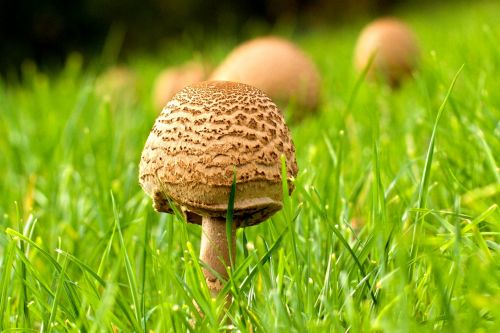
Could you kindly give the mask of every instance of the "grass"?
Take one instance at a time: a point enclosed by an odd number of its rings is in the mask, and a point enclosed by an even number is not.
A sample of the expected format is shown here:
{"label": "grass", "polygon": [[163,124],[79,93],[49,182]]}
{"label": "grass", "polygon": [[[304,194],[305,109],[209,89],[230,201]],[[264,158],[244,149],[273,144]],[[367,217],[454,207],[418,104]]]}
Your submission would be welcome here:
{"label": "grass", "polygon": [[[140,77],[136,99],[100,97],[95,90],[96,71],[84,68],[80,54],[70,55],[62,72],[45,74],[27,61],[18,82],[0,81],[0,331],[87,332],[114,331],[160,332],[238,330],[244,332],[428,332],[500,332],[500,180],[500,93],[497,86],[500,67],[499,4],[478,2],[472,5],[411,9],[398,13],[415,29],[421,43],[422,55],[420,70],[396,92],[382,85],[361,82],[352,68],[352,52],[361,21],[339,28],[319,28],[306,34],[295,35],[295,40],[310,54],[322,72],[322,103],[318,114],[291,125],[300,170],[292,197],[285,199],[284,209],[264,224],[237,231],[236,264],[224,292],[230,293],[235,300],[226,312],[222,299],[211,300],[198,261],[200,227],[183,224],[176,216],[154,213],[150,201],[138,186],[137,167],[141,150],[158,111],[153,109],[149,92],[156,72],[166,64],[182,62],[196,50],[181,48],[159,60],[147,54],[128,59]],[[218,41],[206,53],[206,58],[218,61],[234,44]],[[193,300],[205,314],[201,317]]]}

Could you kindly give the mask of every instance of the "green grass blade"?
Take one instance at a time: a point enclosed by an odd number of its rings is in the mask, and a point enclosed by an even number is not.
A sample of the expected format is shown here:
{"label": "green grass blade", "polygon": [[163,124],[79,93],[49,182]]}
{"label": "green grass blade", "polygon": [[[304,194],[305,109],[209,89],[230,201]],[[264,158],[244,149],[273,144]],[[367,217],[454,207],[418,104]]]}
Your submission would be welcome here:
{"label": "green grass blade", "polygon": [[65,258],[61,267],[61,271],[59,272],[59,276],[56,287],[55,295],[53,299],[52,306],[49,319],[47,323],[47,328],[49,333],[52,331],[55,326],[55,321],[58,307],[65,281],[66,271],[68,266],[68,262]]}
{"label": "green grass blade", "polygon": [[261,258],[257,264],[251,269],[249,274],[248,275],[239,286],[240,289],[245,289],[250,282],[253,278],[258,272],[258,268],[262,266],[267,262],[269,261],[271,257],[278,248],[287,232],[288,232],[288,228],[286,228],[279,236],[275,241],[271,247],[269,249]]}
{"label": "green grass blade", "polygon": [[[431,169],[433,158],[435,141],[440,120],[443,114],[446,105],[450,97],[457,80],[464,66],[463,64],[455,75],[443,101],[438,111],[431,135],[430,141],[428,147],[423,172],[420,183],[417,202],[417,208],[422,209],[426,207],[426,205],[429,188]],[[414,222],[410,253],[410,257],[414,258],[416,254],[416,244],[417,226],[420,225],[420,215],[417,214]]]}
{"label": "green grass blade", "polygon": [[368,276],[365,271],[362,264],[361,263],[351,247],[347,241],[337,228],[329,223],[328,224],[328,225],[333,232],[337,237],[353,259],[355,263],[358,268],[360,273],[364,280],[363,280],[366,285],[367,289],[369,290],[370,296],[374,305],[377,305],[377,300],[373,292],[372,287],[369,281]]}
{"label": "green grass blade", "polygon": [[435,141],[440,120],[443,114],[446,105],[450,97],[457,80],[464,66],[463,64],[455,75],[450,86],[442,103],[438,110],[438,112],[434,124],[426,156],[423,173],[419,188],[417,203],[417,208],[425,208],[429,185],[430,179],[431,166],[432,164],[434,151]]}
{"label": "green grass blade", "polygon": [[[78,266],[84,272],[88,273],[101,287],[105,289],[109,287],[109,284],[95,272],[92,268],[76,257],[67,252],[60,249],[56,249],[58,253],[63,255]],[[124,314],[136,331],[140,331],[141,326],[137,326],[137,322],[134,320],[133,316],[130,312],[130,307],[126,304],[124,299],[120,298],[116,300],[120,309]]]}
{"label": "green grass blade", "polygon": [[139,301],[137,284],[134,270],[133,270],[131,262],[127,252],[127,250],[120,225],[120,220],[113,193],[111,192],[112,205],[113,209],[116,228],[118,232],[119,239],[121,248],[121,254],[123,258],[125,265],[127,277],[128,285],[131,294],[132,300],[134,307],[134,312],[135,318],[138,323],[142,321],[141,307]]}
{"label": "green grass blade", "polygon": [[234,263],[233,255],[236,255],[232,253],[232,236],[233,220],[234,206],[236,191],[236,167],[233,170],[233,178],[229,197],[226,218],[226,234],[228,245],[229,256],[230,262],[230,267],[233,267]]}
{"label": "green grass blade", "polygon": [[[150,229],[149,218],[146,218],[144,230],[143,242],[142,259],[141,285],[141,312],[144,316],[147,312],[146,305],[146,288],[148,273],[147,268],[148,254],[149,256],[148,249],[150,237]],[[147,316],[142,318],[142,325],[144,332],[147,332]]]}
{"label": "green grass blade", "polygon": [[470,129],[477,139],[485,154],[487,159],[487,162],[495,179],[497,183],[500,183],[500,169],[497,164],[495,158],[495,157],[490,146],[486,140],[483,131],[476,127]]}
{"label": "green grass blade", "polygon": [[11,241],[5,246],[4,250],[4,254],[0,271],[1,275],[0,284],[0,331],[3,331],[7,326],[3,323],[8,323],[9,319],[4,317],[6,312],[9,287],[11,282],[13,265],[14,261],[14,253],[15,243]]}

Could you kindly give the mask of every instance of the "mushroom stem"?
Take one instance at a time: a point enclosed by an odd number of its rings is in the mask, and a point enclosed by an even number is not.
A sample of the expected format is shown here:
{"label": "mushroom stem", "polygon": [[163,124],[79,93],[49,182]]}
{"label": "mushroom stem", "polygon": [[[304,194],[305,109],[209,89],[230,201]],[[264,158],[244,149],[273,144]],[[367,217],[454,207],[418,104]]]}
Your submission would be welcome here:
{"label": "mushroom stem", "polygon": [[[227,268],[225,267],[231,266],[226,229],[226,221],[224,218],[210,217],[202,217],[202,234],[200,255],[200,259],[208,265],[224,279],[228,279]],[[223,281],[221,281],[208,269],[203,268],[203,271],[208,287],[211,291],[212,297],[216,297],[223,287]],[[236,250],[236,236],[235,234],[236,228],[233,224],[231,239],[231,251],[233,263],[234,263]]]}

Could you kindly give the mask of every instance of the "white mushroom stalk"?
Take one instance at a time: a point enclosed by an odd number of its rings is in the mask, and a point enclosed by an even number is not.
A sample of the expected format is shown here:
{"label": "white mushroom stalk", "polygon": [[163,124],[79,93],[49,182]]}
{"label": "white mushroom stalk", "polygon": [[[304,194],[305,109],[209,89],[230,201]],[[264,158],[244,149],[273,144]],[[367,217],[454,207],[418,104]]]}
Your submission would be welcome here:
{"label": "white mushroom stalk", "polygon": [[[213,297],[216,297],[220,291],[224,286],[223,282],[219,277],[224,280],[228,279],[228,271],[234,262],[234,256],[236,252],[236,228],[231,228],[232,234],[230,244],[228,241],[226,227],[226,220],[223,218],[209,217],[202,217],[202,232],[200,250],[200,259],[212,269],[203,268],[203,272],[206,279],[207,285],[211,292]],[[213,273],[214,270],[218,276]]]}

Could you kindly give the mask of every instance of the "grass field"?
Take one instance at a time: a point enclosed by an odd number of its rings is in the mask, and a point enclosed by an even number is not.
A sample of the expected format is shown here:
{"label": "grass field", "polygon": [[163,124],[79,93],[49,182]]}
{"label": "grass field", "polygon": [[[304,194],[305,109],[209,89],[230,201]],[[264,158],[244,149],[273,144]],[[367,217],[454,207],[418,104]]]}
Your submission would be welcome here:
{"label": "grass field", "polygon": [[[365,82],[357,86],[358,75],[353,71],[352,52],[362,21],[334,29],[324,27],[291,36],[316,62],[322,74],[322,103],[318,114],[291,125],[300,170],[293,195],[285,201],[285,208],[265,223],[238,232],[236,265],[226,291],[235,299],[227,310],[221,300],[211,300],[198,261],[200,227],[183,223],[173,216],[156,213],[138,183],[138,164],[143,145],[159,110],[153,110],[150,92],[155,73],[165,65],[186,61],[196,50],[190,45],[166,52],[161,61],[148,55],[129,58],[129,64],[140,75],[137,99],[101,98],[95,91],[96,71],[83,68],[81,55],[70,55],[62,72],[45,74],[26,62],[21,80],[10,84],[0,81],[0,331],[167,332],[234,330],[244,332],[500,332],[500,133],[500,2],[478,3],[471,5],[410,9],[398,13],[415,29],[421,43],[422,59],[416,77],[394,92],[384,86]],[[219,61],[235,44],[214,40],[214,47],[203,51],[208,60]],[[200,316],[193,299],[205,315]]]}

